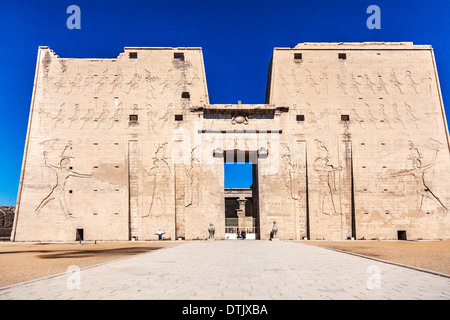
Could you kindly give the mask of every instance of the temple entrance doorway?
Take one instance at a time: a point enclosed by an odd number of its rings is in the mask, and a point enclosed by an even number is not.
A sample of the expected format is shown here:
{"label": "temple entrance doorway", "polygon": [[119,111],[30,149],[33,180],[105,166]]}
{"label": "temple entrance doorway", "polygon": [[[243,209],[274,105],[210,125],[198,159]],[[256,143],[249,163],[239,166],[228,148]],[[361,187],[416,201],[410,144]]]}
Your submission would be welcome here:
{"label": "temple entrance doorway", "polygon": [[250,240],[259,239],[259,219],[258,186],[258,175],[257,152],[252,152],[235,150],[224,153],[224,177],[225,181],[224,185],[225,207],[225,239],[237,239],[242,240],[246,239]]}

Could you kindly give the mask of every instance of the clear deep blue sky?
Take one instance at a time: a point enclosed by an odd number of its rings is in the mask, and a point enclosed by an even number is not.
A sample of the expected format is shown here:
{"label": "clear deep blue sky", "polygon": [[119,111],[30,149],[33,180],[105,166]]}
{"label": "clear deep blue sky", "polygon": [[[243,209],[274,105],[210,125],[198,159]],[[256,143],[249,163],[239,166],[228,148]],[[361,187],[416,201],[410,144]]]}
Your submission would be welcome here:
{"label": "clear deep blue sky", "polygon": [[[0,74],[0,205],[15,205],[19,181],[38,46],[49,45],[60,57],[99,58],[115,58],[127,46],[203,47],[210,103],[264,103],[269,61],[274,47],[292,47],[301,42],[388,41],[411,41],[417,44],[430,44],[434,47],[445,106],[449,109],[450,88],[450,0],[444,0],[346,0],[298,0],[294,1],[198,0],[125,1],[63,0],[20,1],[0,0],[0,59],[1,63]],[[70,30],[66,27],[67,7],[72,4],[81,7],[81,30]],[[370,30],[366,27],[367,7],[374,4],[381,8],[381,30]]]}

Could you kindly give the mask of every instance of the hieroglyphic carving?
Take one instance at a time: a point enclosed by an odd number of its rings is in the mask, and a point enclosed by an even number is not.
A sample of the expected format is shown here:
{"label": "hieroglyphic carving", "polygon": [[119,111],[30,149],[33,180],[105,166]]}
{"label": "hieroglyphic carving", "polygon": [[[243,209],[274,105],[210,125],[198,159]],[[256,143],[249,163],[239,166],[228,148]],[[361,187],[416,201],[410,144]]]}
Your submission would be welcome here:
{"label": "hieroglyphic carving", "polygon": [[399,81],[394,70],[395,69],[392,69],[390,75],[390,81],[394,86],[398,88],[399,92],[402,94],[404,94],[402,87],[404,84]]}
{"label": "hieroglyphic carving", "polygon": [[355,121],[360,123],[361,128],[365,129],[364,124],[364,118],[363,118],[357,113],[355,109],[352,109],[351,116],[352,121]]}
{"label": "hieroglyphic carving", "polygon": [[64,117],[64,107],[65,103],[62,103],[60,106],[59,110],[56,116],[51,119],[55,121],[54,122],[53,128],[56,128],[57,124],[64,121],[63,119]]}
{"label": "hieroglyphic carving", "polygon": [[95,115],[93,109],[91,108],[89,108],[85,116],[79,119],[82,120],[83,120],[83,125],[82,123],[81,130],[85,126],[87,122],[92,122],[94,118]]}
{"label": "hieroglyphic carving", "polygon": [[[414,178],[416,194],[417,194],[417,212],[421,214],[424,204],[424,200],[429,199],[446,212],[448,211],[447,207],[443,203],[430,188],[425,177],[426,171],[433,167],[435,165],[437,156],[440,149],[442,149],[442,145],[440,142],[430,138],[428,141],[433,150],[433,154],[431,162],[425,165],[423,163],[423,153],[418,150],[414,145],[412,141],[408,141],[409,147],[409,153],[407,159],[411,161],[412,169],[406,170],[402,170],[392,175],[393,177],[406,176],[412,175]],[[426,213],[431,213],[427,211]]]}
{"label": "hieroglyphic carving", "polygon": [[411,71],[406,71],[406,84],[407,84],[413,88],[416,94],[420,93],[419,92],[417,88],[419,85],[420,84],[413,79]]}
{"label": "hieroglyphic carving", "polygon": [[141,79],[141,76],[136,72],[135,71],[133,78],[127,83],[128,87],[129,85],[127,93],[130,93],[132,89],[136,89]]}
{"label": "hieroglyphic carving", "polygon": [[358,82],[354,74],[350,74],[350,82],[349,80],[350,85],[350,89],[355,89],[358,94],[361,94],[361,92],[359,88],[360,85],[361,87],[361,83]]}
{"label": "hieroglyphic carving", "polygon": [[[146,97],[149,98],[155,99],[155,94],[154,96],[155,89],[153,85],[153,83],[160,79],[156,76],[152,76],[151,72],[149,70],[145,69],[145,73],[146,89]],[[151,94],[151,96],[148,95]]]}
{"label": "hieroglyphic carving", "polygon": [[79,73],[77,73],[73,79],[68,83],[70,84],[68,88],[67,94],[73,93],[72,92],[74,88],[78,88],[78,93],[79,93],[81,86],[81,85],[83,78],[81,74]]}
{"label": "hieroglyphic carving", "polygon": [[415,116],[410,105],[405,102],[405,113],[409,121],[407,122],[414,122],[415,125],[417,129],[421,128],[419,127],[420,119]]}
{"label": "hieroglyphic carving", "polygon": [[401,123],[403,128],[406,129],[406,127],[402,119],[398,110],[398,107],[396,103],[394,102],[392,106],[392,107],[394,114],[394,122],[397,123]]}
{"label": "hieroglyphic carving", "polygon": [[114,80],[111,82],[112,88],[110,93],[113,93],[115,91],[116,87],[120,87],[122,85],[123,81],[123,77],[121,69],[119,69],[118,71],[117,69],[117,74],[114,76]]}
{"label": "hieroglyphic carving", "polygon": [[98,128],[100,124],[105,122],[108,120],[108,116],[109,112],[108,107],[106,102],[104,102],[104,106],[102,111],[99,116],[94,119],[94,122],[96,122],[96,126],[93,128]]}
{"label": "hieroglyphic carving", "polygon": [[365,119],[373,123],[376,129],[378,129],[378,124],[379,120],[375,118],[375,117],[372,112],[371,107],[368,103],[364,103],[365,107]]}
{"label": "hieroglyphic carving", "polygon": [[389,118],[386,114],[384,107],[384,106],[385,105],[380,103],[380,113],[381,117],[380,118],[380,122],[382,122],[387,123],[390,128],[393,129],[394,129]]}
{"label": "hieroglyphic carving", "polygon": [[113,124],[120,122],[121,118],[123,114],[123,109],[121,107],[122,102],[121,104],[120,102],[115,112],[111,118],[110,117],[111,123],[109,127],[110,128],[111,128],[115,125]]}
{"label": "hieroglyphic carving", "polygon": [[173,85],[174,81],[173,76],[173,70],[172,68],[167,71],[167,73],[166,78],[160,84],[161,87],[160,94],[164,94],[165,90],[169,88]]}
{"label": "hieroglyphic carving", "polygon": [[102,73],[102,75],[98,82],[95,84],[97,84],[97,88],[95,92],[97,93],[101,90],[103,90],[103,87],[107,85],[108,85],[108,78],[109,80],[108,73],[109,71],[107,67]]}
{"label": "hieroglyphic carving", "polygon": [[320,92],[319,88],[317,88],[321,85],[315,81],[310,70],[306,69],[305,68],[306,72],[305,79],[306,84],[314,88],[315,92],[315,93],[319,94]]}
{"label": "hieroglyphic carving", "polygon": [[79,105],[77,104],[75,104],[75,108],[74,113],[68,120],[69,120],[69,124],[68,124],[67,128],[70,128],[73,122],[78,122],[80,119],[80,114]]}
{"label": "hieroglyphic carving", "polygon": [[363,76],[363,86],[364,88],[369,90],[374,94],[376,94],[375,87],[376,89],[376,83],[372,82],[368,74],[366,72]]}
{"label": "hieroglyphic carving", "polygon": [[377,91],[379,92],[383,91],[387,94],[389,94],[389,90],[388,92],[387,87],[388,84],[385,82],[384,81],[381,74],[379,73],[378,72],[377,78],[377,82],[376,87],[377,85]]}
{"label": "hieroglyphic carving", "polygon": [[335,75],[335,76],[337,80],[337,84],[336,88],[341,88],[343,90],[344,94],[347,94],[346,85],[347,85],[346,82],[342,80],[340,75],[338,74]]}
{"label": "hieroglyphic carving", "polygon": [[329,162],[328,150],[326,144],[322,141],[315,139],[315,141],[319,157],[316,157],[314,162],[313,167],[319,176],[319,183],[318,187],[319,195],[319,199],[320,213],[327,215],[333,215],[339,213],[336,208],[334,199],[334,195],[337,191],[336,184],[336,172],[343,169],[340,167],[336,167],[332,165],[328,164]]}
{"label": "hieroglyphic carving", "polygon": [[56,175],[56,184],[52,188],[49,194],[43,198],[34,211],[38,213],[48,204],[53,200],[57,200],[66,218],[74,218],[70,213],[69,209],[65,200],[65,188],[68,177],[88,178],[93,177],[89,174],[83,174],[73,171],[70,166],[70,161],[73,157],[71,155],[72,142],[68,140],[68,142],[59,156],[59,161],[57,165],[49,163],[47,155],[49,153],[45,146],[53,146],[59,139],[54,139],[41,142],[44,146],[43,157],[44,155],[44,162],[46,166],[54,171]]}

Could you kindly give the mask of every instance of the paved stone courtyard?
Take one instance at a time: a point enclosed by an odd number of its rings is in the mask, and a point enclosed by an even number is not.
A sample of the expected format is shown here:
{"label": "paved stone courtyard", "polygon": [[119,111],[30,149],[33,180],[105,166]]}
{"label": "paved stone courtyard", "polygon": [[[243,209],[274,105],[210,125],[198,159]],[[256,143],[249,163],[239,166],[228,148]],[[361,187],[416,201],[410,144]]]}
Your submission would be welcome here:
{"label": "paved stone courtyard", "polygon": [[7,287],[0,288],[0,299],[176,299],[241,300],[342,299],[450,299],[450,278],[432,274],[339,252],[300,243],[280,241],[268,241],[230,240],[228,241],[209,241],[187,242],[183,244],[117,260],[75,271]]}

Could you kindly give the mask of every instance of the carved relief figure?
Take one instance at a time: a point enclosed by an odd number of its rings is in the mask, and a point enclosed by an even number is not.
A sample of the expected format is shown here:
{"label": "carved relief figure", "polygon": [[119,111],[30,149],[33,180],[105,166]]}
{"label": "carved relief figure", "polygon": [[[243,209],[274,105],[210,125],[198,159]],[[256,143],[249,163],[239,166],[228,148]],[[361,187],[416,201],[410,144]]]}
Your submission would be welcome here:
{"label": "carved relief figure", "polygon": [[56,116],[51,119],[56,121],[54,121],[53,129],[54,128],[55,128],[59,122],[63,122],[64,112],[64,107],[65,103],[62,103]]}
{"label": "carved relief figure", "polygon": [[395,120],[393,121],[397,123],[399,122],[401,123],[403,128],[406,129],[406,127],[403,121],[402,120],[402,119],[398,110],[397,104],[394,101],[393,105],[394,117]]}
{"label": "carved relief figure", "polygon": [[115,76],[113,81],[111,82],[112,88],[110,93],[113,93],[115,91],[116,87],[120,87],[121,86],[123,82],[123,78],[121,70],[119,69],[117,74]]}
{"label": "carved relief figure", "polygon": [[94,113],[93,109],[90,108],[85,116],[80,119],[84,121],[81,127],[81,128],[85,128],[84,127],[87,122],[91,122],[94,118]]}
{"label": "carved relief figure", "polygon": [[388,92],[387,87],[388,84],[384,82],[383,78],[382,80],[382,76],[379,72],[377,78],[377,89],[379,92],[385,90],[383,91],[387,94],[389,94],[389,90]]}
{"label": "carved relief figure", "polygon": [[129,85],[128,92],[126,93],[130,93],[131,90],[136,88],[138,85],[141,79],[141,76],[137,73],[136,72],[130,82],[127,83],[128,87]]}
{"label": "carved relief figure", "polygon": [[151,199],[148,214],[142,217],[147,217],[152,216],[157,217],[166,214],[166,198],[170,193],[168,186],[168,181],[170,180],[171,172],[169,165],[167,162],[168,157],[165,156],[166,149],[168,143],[166,142],[161,144],[159,144],[153,158],[153,166],[146,172],[149,177],[151,182],[151,186],[150,195]]}
{"label": "carved relief figure", "polygon": [[[80,89],[83,77],[82,77],[80,73],[77,73],[73,79],[69,84],[69,89],[67,93],[68,94],[70,94],[74,88],[76,88]],[[80,91],[79,89],[78,91]]]}
{"label": "carved relief figure", "polygon": [[418,94],[419,92],[417,88],[417,86],[420,84],[414,80],[410,71],[406,71],[406,82],[409,86],[413,87],[414,91]]}
{"label": "carved relief figure", "polygon": [[318,90],[319,84],[314,79],[311,73],[308,69],[306,69],[307,75],[306,73],[306,78],[305,82],[310,86],[314,88],[315,92],[315,93],[319,94],[320,92],[319,88]]}
{"label": "carved relief figure", "polygon": [[313,166],[314,170],[318,173],[319,177],[319,185],[318,183],[320,212],[323,214],[328,215],[338,214],[335,204],[334,199],[334,195],[337,191],[336,184],[336,171],[340,171],[343,169],[340,167],[335,167],[329,164],[328,150],[324,142],[317,139],[315,139],[316,146],[318,151],[319,155],[314,162]]}
{"label": "carved relief figure", "polygon": [[145,69],[145,80],[147,85],[146,88],[147,94],[147,98],[155,98],[154,91],[155,93],[155,89],[153,85],[153,82],[155,82],[160,79],[156,76],[154,78],[149,70]]}
{"label": "carved relief figure", "polygon": [[350,77],[350,84],[351,86],[349,87],[356,90],[358,94],[361,94],[361,92],[359,88],[359,86],[362,84],[358,82],[354,74],[351,74]]}
{"label": "carved relief figure", "polygon": [[200,162],[195,155],[195,151],[197,147],[196,147],[191,150],[191,162],[189,166],[185,166],[186,183],[185,184],[185,207],[199,205],[199,195],[200,189],[199,191],[200,186],[199,181],[200,168],[199,166]]}
{"label": "carved relief figure", "polygon": [[341,78],[339,74],[336,74],[335,76],[337,80],[337,85],[336,87],[338,88],[342,88],[345,95],[346,94],[347,94],[346,88],[346,84]]}
{"label": "carved relief figure", "polygon": [[73,122],[78,122],[80,119],[79,109],[79,105],[77,104],[75,104],[75,109],[74,114],[67,120],[69,120],[69,124],[67,128],[70,128]]}
{"label": "carved relief figure", "polygon": [[412,111],[412,109],[410,105],[409,105],[405,102],[405,109],[407,117],[410,122],[414,122],[415,125],[417,129],[421,128],[419,127],[420,119],[416,117]]}
{"label": "carved relief figure", "polygon": [[399,81],[394,70],[392,69],[390,76],[390,82],[400,90],[398,91],[402,94],[404,94],[403,90],[402,90],[401,86],[405,85]]}
{"label": "carved relief figure", "polygon": [[101,123],[105,122],[108,118],[109,110],[107,108],[106,102],[105,102],[103,111],[101,113],[94,121],[97,122],[96,127],[94,128],[98,128],[100,124]]}
{"label": "carved relief figure", "polygon": [[372,122],[377,130],[378,128],[378,124],[379,120],[374,117],[372,113],[370,105],[368,103],[364,103],[366,107],[365,112],[365,119]]}
{"label": "carved relief figure", "polygon": [[363,77],[363,84],[365,89],[369,89],[373,94],[376,94],[374,87],[376,87],[376,84],[372,82],[370,78],[366,72]]}
{"label": "carved relief figure", "polygon": [[[48,151],[46,150],[43,151],[45,165],[54,171],[56,175],[56,184],[52,188],[50,192],[39,204],[36,208],[34,212],[38,213],[48,204],[53,200],[57,200],[66,218],[71,218],[70,212],[66,203],[65,198],[65,189],[66,183],[68,178],[72,177],[85,178],[89,178],[92,176],[89,174],[84,174],[78,173],[72,170],[70,166],[70,161],[71,157],[67,155],[69,149],[71,151],[71,141],[69,141],[62,152],[60,156],[60,160],[58,165],[49,164],[47,157]],[[57,141],[53,141],[54,144]]]}
{"label": "carved relief figure", "polygon": [[409,154],[407,158],[409,161],[411,159],[412,169],[404,171],[403,170],[398,173],[394,174],[393,177],[404,176],[412,175],[414,177],[415,187],[417,195],[418,200],[417,205],[417,211],[421,213],[424,205],[424,200],[429,199],[437,205],[442,208],[447,212],[448,210],[442,202],[432,191],[427,184],[425,177],[426,171],[433,167],[435,165],[438,152],[442,148],[441,143],[433,139],[429,139],[429,143],[432,145],[433,151],[433,156],[431,162],[425,165],[422,161],[423,157],[421,152],[415,147],[412,141],[408,141],[409,145]]}
{"label": "carved relief figure", "polygon": [[105,69],[102,74],[102,76],[98,82],[97,83],[98,86],[97,87],[96,93],[97,93],[101,90],[103,90],[103,87],[108,84],[108,69]]}
{"label": "carved relief figure", "polygon": [[121,118],[123,114],[123,109],[119,106],[121,106],[121,103],[119,103],[119,105],[112,117],[110,118],[111,122],[109,128],[111,128],[115,125],[113,124],[120,122]]}

